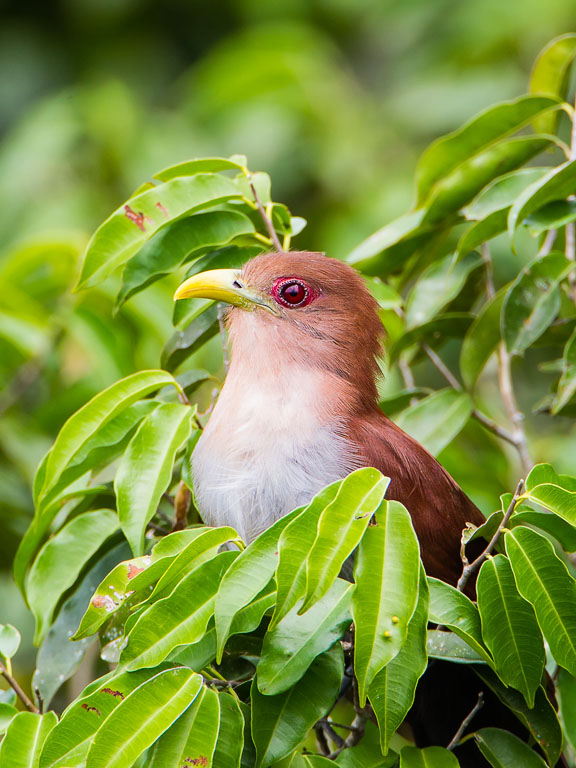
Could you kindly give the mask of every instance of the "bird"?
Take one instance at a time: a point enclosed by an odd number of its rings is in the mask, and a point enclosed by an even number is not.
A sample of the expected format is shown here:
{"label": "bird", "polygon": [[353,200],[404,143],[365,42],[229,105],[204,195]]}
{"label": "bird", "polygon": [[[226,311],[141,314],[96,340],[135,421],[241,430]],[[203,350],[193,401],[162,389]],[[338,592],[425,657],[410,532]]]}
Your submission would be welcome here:
{"label": "bird", "polygon": [[411,515],[427,574],[455,585],[462,571],[461,536],[467,525],[480,526],[486,518],[443,467],[423,446],[392,422],[378,407],[377,383],[383,331],[377,305],[359,273],[347,263],[314,251],[273,252],[260,254],[240,268],[210,270],[188,278],[177,288],[175,299],[202,297],[229,304],[226,320],[230,343],[230,364],[221,393],[193,453],[192,470],[195,502],[204,523],[214,526],[231,525],[248,542],[294,508],[307,504],[322,488],[361,467],[374,467],[391,479],[386,497],[403,503]]}

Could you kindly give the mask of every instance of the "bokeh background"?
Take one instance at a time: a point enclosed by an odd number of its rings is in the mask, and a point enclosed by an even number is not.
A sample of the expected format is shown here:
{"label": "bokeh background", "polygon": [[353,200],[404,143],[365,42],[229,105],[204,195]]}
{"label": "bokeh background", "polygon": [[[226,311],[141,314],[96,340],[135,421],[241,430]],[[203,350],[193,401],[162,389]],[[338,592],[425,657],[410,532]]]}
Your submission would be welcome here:
{"label": "bokeh background", "polygon": [[[98,390],[137,369],[158,367],[160,350],[171,332],[171,282],[161,281],[113,314],[114,281],[79,295],[72,292],[84,247],[93,229],[155,170],[191,157],[243,153],[252,169],[268,171],[273,181],[273,196],[310,223],[293,245],[343,257],[361,240],[411,206],[416,158],[428,143],[488,105],[524,93],[533,59],[548,39],[576,28],[574,0],[402,0],[57,0],[25,3],[6,0],[0,3],[0,419],[0,621],[16,624],[28,639],[17,660],[23,674],[32,667],[31,620],[10,578],[11,558],[33,512],[30,487],[37,464],[64,420]],[[440,458],[486,511],[513,480],[514,464],[471,423]],[[563,470],[574,456],[575,434],[567,419],[552,436],[538,433],[537,420],[531,427],[537,452]],[[475,452],[468,475],[457,475],[458,453]],[[520,373],[520,392],[538,387],[526,369]],[[418,383],[436,385],[435,372],[422,367]],[[218,358],[221,343],[217,338],[200,355]]]}

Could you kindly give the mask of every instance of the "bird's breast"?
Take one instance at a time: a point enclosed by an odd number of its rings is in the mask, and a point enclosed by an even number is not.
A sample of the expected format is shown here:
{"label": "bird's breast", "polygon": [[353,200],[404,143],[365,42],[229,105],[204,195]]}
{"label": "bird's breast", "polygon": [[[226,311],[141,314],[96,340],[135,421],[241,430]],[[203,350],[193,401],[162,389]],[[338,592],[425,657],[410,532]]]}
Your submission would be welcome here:
{"label": "bird's breast", "polygon": [[210,525],[232,525],[247,542],[251,540],[280,517],[297,507],[305,504],[326,485],[344,477],[358,465],[354,451],[344,437],[338,420],[330,417],[322,406],[323,390],[321,381],[314,381],[314,376],[293,376],[283,379],[279,386],[277,377],[252,377],[248,386],[243,376],[229,375],[217,404],[193,454],[192,465],[196,503],[205,522]]}

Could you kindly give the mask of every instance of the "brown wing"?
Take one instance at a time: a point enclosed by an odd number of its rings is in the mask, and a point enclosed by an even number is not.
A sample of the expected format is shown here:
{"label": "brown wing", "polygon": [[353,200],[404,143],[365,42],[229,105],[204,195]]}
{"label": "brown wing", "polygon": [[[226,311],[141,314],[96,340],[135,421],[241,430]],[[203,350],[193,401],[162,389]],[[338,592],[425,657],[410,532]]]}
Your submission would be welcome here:
{"label": "brown wing", "polygon": [[386,497],[402,502],[410,512],[420,543],[423,562],[428,574],[456,585],[462,570],[460,551],[461,534],[467,522],[480,526],[486,518],[433,456],[416,441],[405,433],[377,409],[351,423],[349,437],[358,448],[366,465],[374,467],[392,479]]}

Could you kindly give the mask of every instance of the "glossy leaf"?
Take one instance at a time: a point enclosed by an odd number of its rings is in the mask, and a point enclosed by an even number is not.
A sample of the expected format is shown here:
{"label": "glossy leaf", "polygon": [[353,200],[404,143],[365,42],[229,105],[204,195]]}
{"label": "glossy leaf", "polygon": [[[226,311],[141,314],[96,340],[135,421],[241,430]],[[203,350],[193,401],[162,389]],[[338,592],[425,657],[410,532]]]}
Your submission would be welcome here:
{"label": "glossy leaf", "polygon": [[87,512],[73,519],[44,545],[34,563],[27,578],[26,589],[30,606],[36,620],[35,642],[39,643],[45,635],[60,597],[75,581],[85,563],[118,528],[118,518],[111,510],[103,509]]}
{"label": "glossy leaf", "polygon": [[460,355],[460,368],[464,382],[469,389],[473,389],[482,371],[501,340],[500,321],[502,308],[508,287],[504,287],[484,305],[467,332],[462,345]]}
{"label": "glossy leaf", "polygon": [[0,656],[6,659],[11,659],[17,652],[20,645],[21,637],[20,633],[12,624],[0,624]]}
{"label": "glossy leaf", "polygon": [[453,632],[448,632],[441,630],[428,630],[427,643],[427,652],[429,657],[443,659],[456,663],[470,664],[475,663],[484,662],[484,659],[465,641]]}
{"label": "glossy leaf", "polygon": [[557,515],[547,512],[531,510],[524,510],[513,515],[508,525],[509,528],[513,528],[519,525],[527,525],[538,528],[554,537],[568,553],[576,552],[576,528]]}
{"label": "glossy leaf", "polygon": [[576,490],[570,491],[557,485],[550,483],[542,483],[525,492],[523,498],[533,501],[558,515],[572,525],[576,525]]}
{"label": "glossy leaf", "polygon": [[150,237],[168,222],[190,213],[233,199],[239,199],[242,195],[234,181],[225,177],[207,173],[181,178],[176,178],[132,197],[127,205],[120,206],[96,231],[87,247],[78,286],[79,290],[92,287],[103,280],[135,254]]}
{"label": "glossy leaf", "polygon": [[481,752],[494,768],[517,768],[521,766],[525,768],[547,768],[544,760],[525,743],[513,734],[507,731],[495,728],[484,728],[475,733],[475,739]]}
{"label": "glossy leaf", "polygon": [[191,176],[201,173],[214,173],[231,170],[236,170],[243,171],[246,167],[246,157],[242,155],[233,155],[228,158],[215,157],[203,158],[198,158],[173,165],[154,174],[154,178],[165,183],[175,178]]}
{"label": "glossy leaf", "polygon": [[530,231],[533,235],[540,235],[552,229],[560,229],[567,224],[576,220],[576,201],[572,200],[559,200],[549,203],[528,216],[523,223]]}
{"label": "glossy leaf", "polygon": [[422,204],[436,183],[480,151],[503,137],[515,132],[544,112],[558,107],[556,99],[525,96],[515,100],[498,104],[474,117],[458,130],[434,142],[421,156],[416,173],[418,201]]}
{"label": "glossy leaf", "polygon": [[279,622],[273,629],[269,629],[265,636],[260,661],[258,665],[258,688],[264,695],[273,695],[284,692],[302,678],[316,657],[331,647],[337,640],[341,639],[349,627],[352,619],[350,609],[353,586],[338,578],[325,596],[303,615],[298,615],[295,608]]}
{"label": "glossy leaf", "polygon": [[[570,68],[576,54],[576,34],[570,33],[556,38],[546,45],[539,54],[534,65],[530,79],[530,93],[535,94],[540,94],[554,97],[565,98],[568,78]],[[558,119],[558,113],[551,113],[537,118],[536,122],[538,129],[547,132],[555,132]]]}
{"label": "glossy leaf", "polygon": [[556,485],[566,490],[572,491],[576,491],[576,478],[570,475],[557,473],[549,463],[539,463],[534,466],[526,477],[525,484],[526,491],[532,491],[536,486],[544,484],[551,484]]}
{"label": "glossy leaf", "polygon": [[559,673],[556,677],[556,692],[558,699],[560,715],[566,739],[572,746],[576,745],[576,678],[569,674],[566,670],[560,669]]}
{"label": "glossy leaf", "polygon": [[369,526],[361,541],[356,558],[354,573],[356,585],[353,595],[352,610],[355,626],[354,668],[357,679],[360,704],[364,706],[368,689],[377,673],[398,654],[406,640],[409,623],[417,603],[420,562],[418,543],[409,514],[403,505],[394,501],[386,501],[376,514],[375,524]]}
{"label": "glossy leaf", "polygon": [[146,761],[146,768],[165,768],[169,766],[191,766],[198,765],[210,767],[213,765],[212,759],[218,734],[220,714],[219,694],[203,685],[192,703],[157,741]]}
{"label": "glossy leaf", "polygon": [[306,589],[305,600],[299,612],[304,613],[326,593],[334,583],[344,563],[355,549],[384,497],[390,481],[374,468],[362,468],[351,473],[343,481],[334,500],[329,503],[322,512],[318,520],[315,541],[306,558]]}
{"label": "glossy leaf", "polygon": [[105,719],[96,733],[86,761],[86,768],[122,768],[133,763],[141,753],[151,745],[181,714],[191,703],[198,694],[202,685],[202,677],[185,668],[176,668],[161,672],[142,684],[126,697]]}
{"label": "glossy leaf", "polygon": [[469,419],[472,408],[471,400],[466,393],[447,388],[433,393],[400,413],[395,420],[396,424],[417,440],[433,455],[439,454],[456,436],[463,428]]}
{"label": "glossy leaf", "polygon": [[485,662],[493,666],[492,658],[484,646],[482,637],[480,616],[476,607],[468,597],[450,585],[437,579],[429,577],[428,582],[430,593],[429,617],[432,622],[450,629],[470,645],[473,650],[480,655]]}
{"label": "glossy leaf", "polygon": [[429,266],[422,274],[407,298],[406,305],[406,320],[408,329],[421,325],[433,318],[441,309],[459,294],[471,272],[482,264],[482,257],[476,253],[470,253],[457,260],[455,256],[451,254]]}
{"label": "glossy leaf", "polygon": [[552,169],[541,178],[530,185],[519,196],[511,208],[508,217],[508,229],[510,237],[513,238],[517,227],[532,213],[552,201],[564,199],[574,192],[576,185],[576,161],[570,160]]}
{"label": "glossy leaf", "polygon": [[453,753],[442,747],[433,746],[420,749],[413,747],[405,747],[401,750],[400,757],[400,768],[458,768],[459,763],[456,757]]}
{"label": "glossy leaf", "polygon": [[276,571],[277,593],[276,607],[271,622],[272,627],[288,614],[305,594],[306,590],[306,574],[307,558],[317,535],[318,522],[325,508],[336,499],[343,481],[339,481],[328,486],[321,491],[281,533],[278,539],[278,566]]}
{"label": "glossy leaf", "polygon": [[304,677],[293,687],[284,693],[273,696],[265,696],[259,692],[256,678],[251,687],[252,713],[252,738],[256,748],[257,758],[255,768],[264,768],[288,755],[304,738],[313,725],[330,710],[338,694],[344,670],[342,650],[338,645],[315,660]]}
{"label": "glossy leaf", "polygon": [[509,560],[502,555],[497,555],[485,562],[480,570],[477,581],[478,608],[481,617],[483,638],[494,659],[496,670],[503,682],[514,687],[523,694],[529,707],[533,707],[535,694],[541,682],[545,663],[545,650],[540,630],[532,606],[518,594]]}
{"label": "glossy leaf", "polygon": [[461,258],[468,253],[480,247],[489,240],[506,231],[507,225],[507,217],[509,208],[505,208],[494,212],[474,224],[461,236],[456,249],[456,257]]}
{"label": "glossy leaf", "polygon": [[163,403],[143,421],[128,447],[117,470],[114,486],[116,492],[120,524],[135,556],[142,556],[144,549],[144,538],[146,526],[157,510],[162,494],[169,486],[176,453],[190,435],[193,411],[190,407],[175,403]]}
{"label": "glossy leaf", "polygon": [[380,254],[399,242],[416,236],[419,231],[425,213],[424,209],[414,211],[396,219],[370,236],[354,249],[347,258],[347,262],[366,274],[379,274],[381,258]]}
{"label": "glossy leaf", "polygon": [[551,168],[545,167],[529,167],[516,170],[498,177],[485,188],[464,210],[467,219],[480,222],[495,213],[507,211],[528,185],[540,179]]}
{"label": "glossy leaf", "polygon": [[162,365],[169,370],[175,370],[191,355],[200,348],[210,339],[219,332],[218,307],[215,303],[209,303],[190,323],[184,330],[176,330],[164,347],[161,360]]}
{"label": "glossy leaf", "polygon": [[248,217],[237,211],[209,211],[178,220],[169,226],[161,229],[128,261],[123,273],[122,286],[117,301],[119,305],[154,281],[175,270],[182,264],[193,257],[194,253],[225,245],[238,236],[251,234],[255,231],[254,226]]}
{"label": "glossy leaf", "polygon": [[0,735],[3,735],[9,726],[14,717],[18,714],[19,710],[11,704],[4,702],[0,702]]}
{"label": "glossy leaf", "polygon": [[115,672],[92,682],[84,692],[65,711],[60,721],[48,737],[44,746],[40,762],[40,768],[65,768],[73,766],[83,765],[96,732],[105,721],[109,714],[137,688],[164,670],[158,668],[153,670],[140,670],[136,672],[122,673]]}
{"label": "glossy leaf", "polygon": [[523,725],[528,729],[531,735],[542,750],[551,765],[556,765],[562,746],[562,731],[554,708],[548,699],[542,686],[537,691],[533,708],[528,707],[523,696],[512,687],[506,687],[499,679],[494,672],[485,665],[474,666],[474,670],[477,675],[518,718]]}
{"label": "glossy leaf", "polygon": [[569,573],[566,566],[555,554],[552,544],[543,536],[525,527],[518,527],[506,534],[505,540],[506,552],[510,560],[519,592],[534,608],[538,622],[555,660],[572,674],[576,674],[576,583]]}
{"label": "glossy leaf", "polygon": [[220,722],[217,740],[212,763],[213,768],[239,768],[242,755],[244,740],[243,730],[244,722],[238,699],[231,694],[226,692],[218,693],[220,704]]}
{"label": "glossy leaf", "polygon": [[523,270],[512,284],[505,298],[502,310],[502,330],[503,338],[510,353],[514,355],[522,355],[542,334],[556,317],[560,306],[560,295],[557,284],[571,271],[572,265],[562,254],[554,252],[542,257],[538,257]]}
{"label": "glossy leaf", "polygon": [[341,768],[397,768],[398,762],[398,755],[390,749],[386,757],[382,756],[380,745],[380,737],[378,728],[372,721],[367,721],[365,725],[364,735],[358,744],[343,750],[336,758],[335,764]]}
{"label": "glossy leaf", "polygon": [[274,574],[278,561],[278,539],[284,528],[303,510],[297,509],[280,519],[255,539],[237,558],[223,577],[216,599],[214,614],[218,641],[218,661],[220,661],[225,643],[230,634],[232,622],[237,613],[254,599],[268,585]]}
{"label": "glossy leaf", "polygon": [[199,566],[185,577],[169,596],[154,603],[140,615],[129,635],[128,644],[121,654],[120,662],[130,670],[156,665],[165,658],[175,648],[181,645],[195,643],[201,638],[214,611],[214,601],[223,575],[239,552],[224,552]]}
{"label": "glossy leaf", "polygon": [[417,683],[427,666],[427,631],[429,594],[425,574],[422,568],[420,577],[418,603],[408,626],[406,642],[397,655],[381,670],[377,673],[368,689],[368,697],[377,719],[380,732],[381,747],[384,754],[388,754],[392,736],[404,720],[414,701]]}
{"label": "glossy leaf", "polygon": [[4,768],[37,768],[40,755],[44,743],[48,735],[57,723],[57,716],[53,711],[41,715],[30,712],[20,712],[10,722],[0,746],[0,765]]}

